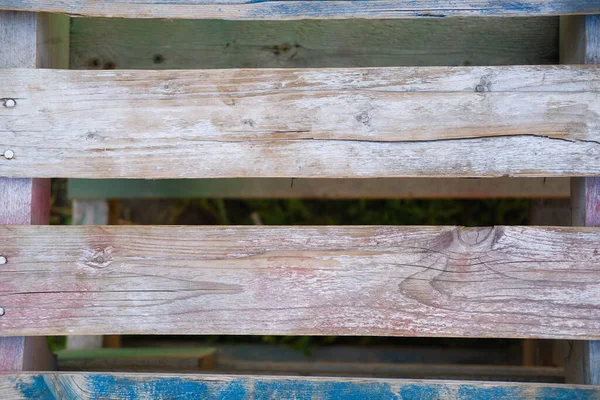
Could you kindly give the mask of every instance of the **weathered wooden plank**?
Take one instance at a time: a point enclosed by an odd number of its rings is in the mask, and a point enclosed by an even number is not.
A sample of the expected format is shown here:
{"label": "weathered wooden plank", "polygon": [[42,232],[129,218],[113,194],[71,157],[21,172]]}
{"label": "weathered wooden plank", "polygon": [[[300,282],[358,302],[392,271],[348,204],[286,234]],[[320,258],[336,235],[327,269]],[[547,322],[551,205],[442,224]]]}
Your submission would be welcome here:
{"label": "weathered wooden plank", "polygon": [[[174,349],[158,348],[126,348],[110,349],[71,350],[65,350],[57,352],[57,362],[58,370],[67,371],[84,371],[89,372],[93,371],[110,372],[167,372],[198,371],[203,369],[214,368],[216,353],[216,348],[178,348]],[[544,372],[551,376],[551,370],[538,371],[540,374]]]}
{"label": "weathered wooden plank", "polygon": [[[0,68],[48,68],[55,67],[64,68],[68,67],[68,17],[8,11],[0,11]],[[49,218],[50,198],[50,181],[46,179],[8,179],[3,177],[0,170],[0,224],[46,224]],[[0,337],[0,371],[43,370],[53,369],[53,361],[44,337]],[[0,99],[0,107],[8,104]],[[5,150],[0,151],[5,156]]]}
{"label": "weathered wooden plank", "polygon": [[284,1],[270,0],[261,1],[231,0],[216,1],[208,0],[179,0],[165,1],[128,0],[116,2],[111,0],[80,0],[67,2],[56,0],[1,0],[0,8],[14,10],[64,13],[76,16],[94,16],[136,18],[209,19],[281,20],[295,19],[364,18],[437,18],[463,16],[523,16],[546,15],[587,14],[600,12],[600,2],[596,0],[522,0],[517,3],[511,1],[467,0],[373,0],[365,1],[339,0],[321,1],[299,0]]}
{"label": "weathered wooden plank", "polygon": [[[519,366],[434,364],[380,363],[368,362],[364,363],[352,362],[324,362],[302,361],[298,362],[264,361],[249,361],[225,359],[219,359],[216,371],[229,374],[257,374],[315,376],[336,376],[369,378],[437,379],[499,381],[564,383],[564,368],[552,367],[527,367]],[[85,369],[68,369],[68,371],[80,371]],[[77,367],[80,363],[70,363]]]}
{"label": "weathered wooden plank", "polygon": [[[561,62],[573,64],[600,64],[600,14],[580,17],[562,17],[561,22]],[[566,362],[567,382],[600,385],[600,341],[590,342],[578,341],[569,343]],[[572,222],[574,226],[600,226],[600,179],[593,177],[573,178],[571,184],[572,194],[571,198],[572,204]]]}
{"label": "weathered wooden plank", "polygon": [[423,66],[469,66],[558,64],[558,17],[535,17],[530,18],[471,18],[403,20],[318,20],[284,21],[166,20],[134,20],[99,18],[73,18],[71,29],[71,69],[182,69],[271,68],[324,68]]}
{"label": "weathered wooden plank", "polygon": [[355,199],[368,198],[377,199],[410,198],[568,198],[570,194],[570,183],[568,178],[498,178],[494,179],[430,178],[333,179],[248,178],[234,179],[183,179],[161,180],[98,180],[70,179],[68,183],[68,195],[74,199],[95,199],[103,197],[113,199],[154,198],[192,198],[196,197],[219,198],[241,198],[245,199],[274,198]]}
{"label": "weathered wooden plank", "polygon": [[566,66],[528,67],[406,68],[301,70],[103,71],[0,70],[3,97],[15,100],[16,106],[0,107],[0,148],[13,151],[12,159],[0,158],[0,173],[16,177],[129,178],[275,177],[416,177],[575,176],[600,174],[599,112],[600,68]]}
{"label": "weathered wooden plank", "polygon": [[0,246],[9,263],[1,273],[3,284],[0,301],[6,312],[0,319],[0,332],[4,335],[111,334],[237,334],[358,335],[545,338],[591,339],[600,337],[600,300],[596,294],[600,287],[599,229],[511,227],[483,228],[427,227],[148,227],[111,226],[25,227],[0,227]]}
{"label": "weathered wooden plank", "polygon": [[450,381],[418,381],[387,379],[333,378],[302,378],[261,376],[185,375],[179,377],[171,375],[142,374],[47,373],[43,374],[22,374],[0,375],[0,395],[7,400],[21,400],[62,398],[91,399],[141,398],[164,399],[176,398],[229,399],[263,399],[280,398],[300,400],[308,399],[359,399],[366,398],[389,399],[429,399],[452,400],[483,399],[508,400],[529,399],[549,400],[554,399],[597,399],[600,395],[600,388],[574,385],[541,384],[525,383],[505,383]]}

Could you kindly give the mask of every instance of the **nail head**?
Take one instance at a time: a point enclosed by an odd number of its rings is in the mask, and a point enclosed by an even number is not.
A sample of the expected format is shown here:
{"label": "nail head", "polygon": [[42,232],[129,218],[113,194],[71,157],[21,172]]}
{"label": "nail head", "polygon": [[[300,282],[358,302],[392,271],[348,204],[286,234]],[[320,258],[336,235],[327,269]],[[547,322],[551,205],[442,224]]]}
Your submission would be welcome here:
{"label": "nail head", "polygon": [[0,316],[3,316],[5,313],[5,309],[2,307],[0,307]]}
{"label": "nail head", "polygon": [[6,108],[14,108],[17,104],[15,99],[9,98],[8,99],[4,99],[3,104]]}
{"label": "nail head", "polygon": [[7,263],[7,261],[6,257],[2,256],[0,256],[0,265],[3,265]]}
{"label": "nail head", "polygon": [[4,153],[4,157],[9,160],[13,159],[14,157],[14,152],[11,150],[6,150]]}
{"label": "nail head", "polygon": [[476,92],[481,92],[479,93],[485,92],[485,86],[481,85],[477,85],[476,88]]}

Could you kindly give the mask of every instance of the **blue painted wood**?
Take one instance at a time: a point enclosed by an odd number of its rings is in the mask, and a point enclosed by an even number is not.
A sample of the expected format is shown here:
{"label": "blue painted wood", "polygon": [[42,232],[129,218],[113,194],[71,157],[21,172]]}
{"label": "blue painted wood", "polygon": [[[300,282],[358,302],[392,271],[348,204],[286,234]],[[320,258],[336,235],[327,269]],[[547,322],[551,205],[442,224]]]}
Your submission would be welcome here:
{"label": "blue painted wood", "polygon": [[517,400],[521,399],[558,400],[588,400],[600,398],[600,387],[541,384],[519,384],[455,381],[417,381],[362,379],[303,378],[243,376],[213,376],[191,375],[177,376],[141,374],[68,374],[49,373],[37,374],[0,375],[0,396],[4,399],[114,399],[223,399],[234,400],[257,399],[323,399],[327,400],[400,399]]}
{"label": "blue painted wood", "polygon": [[600,12],[600,0],[344,0],[220,0],[86,0],[0,0],[0,9],[8,9],[26,11],[36,11],[59,12],[82,16],[96,16],[119,17],[205,19],[210,18],[259,20],[264,19],[347,18],[438,18],[458,16],[506,16],[592,14]]}

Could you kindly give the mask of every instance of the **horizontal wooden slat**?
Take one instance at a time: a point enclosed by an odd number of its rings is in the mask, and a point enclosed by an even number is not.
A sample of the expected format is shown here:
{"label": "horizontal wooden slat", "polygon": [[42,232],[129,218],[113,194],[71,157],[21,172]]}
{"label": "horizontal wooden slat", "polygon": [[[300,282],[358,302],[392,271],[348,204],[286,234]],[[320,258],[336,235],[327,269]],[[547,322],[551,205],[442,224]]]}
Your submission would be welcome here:
{"label": "horizontal wooden slat", "polygon": [[275,21],[171,20],[135,20],[100,18],[72,18],[71,23],[70,69],[170,69],[255,68],[325,68],[420,66],[558,64],[558,17],[535,17],[531,18],[461,18],[406,20],[321,20]]}
{"label": "horizontal wooden slat", "polygon": [[[172,372],[193,371],[197,372],[202,369],[214,369],[216,357],[216,348],[179,348],[175,349],[159,348],[96,348],[97,349],[62,350],[57,353],[57,370],[66,371],[138,372]],[[547,379],[556,378],[557,370],[543,369],[527,369],[527,373],[519,374],[514,373],[511,375],[526,376],[542,376]],[[503,369],[494,375],[500,375]]]}
{"label": "horizontal wooden slat", "polygon": [[1,335],[116,334],[244,334],[424,336],[600,339],[600,230],[592,228],[552,228],[510,227],[480,228],[426,227],[31,227],[0,226],[0,251],[8,261],[0,270],[0,304],[6,312],[0,319]]}
{"label": "horizontal wooden slat", "polygon": [[[358,377],[420,379],[482,380],[491,381],[532,382],[564,383],[565,377],[565,368],[551,367],[494,366],[487,365],[423,364],[391,363],[371,363],[315,362],[309,361],[299,362],[251,361],[229,360],[218,360],[216,371],[220,373],[232,373],[311,376],[330,376]],[[90,371],[83,362],[73,362],[66,365],[65,371]],[[98,369],[94,371],[107,371]],[[61,364],[59,359],[59,369]],[[140,370],[130,370],[131,372]]]}
{"label": "horizontal wooden slat", "polygon": [[283,177],[459,177],[600,175],[600,100],[600,69],[596,66],[409,68],[300,70],[113,71],[108,72],[17,70],[0,70],[0,97],[9,99],[0,110],[0,149],[10,150],[10,156],[0,158],[0,175],[19,177],[122,178]]}
{"label": "horizontal wooden slat", "polygon": [[381,199],[416,198],[564,198],[570,197],[570,182],[568,178],[498,178],[494,179],[428,178],[331,179],[247,178],[233,179],[184,179],[162,180],[93,180],[71,179],[68,184],[69,198],[78,199],[183,198],[205,197],[210,198],[240,198],[245,199],[266,198],[358,199],[363,198]]}
{"label": "horizontal wooden slat", "polygon": [[70,1],[50,0],[1,0],[0,8],[27,11],[61,12],[76,16],[95,16],[137,18],[229,19],[272,20],[282,19],[333,18],[435,18],[462,16],[517,16],[579,14],[590,14],[600,12],[600,2],[596,0],[522,0],[518,2],[506,0],[418,0],[369,0],[365,1],[351,0],[330,0],[322,1],[300,0],[266,0],[262,1],[230,0],[215,1],[211,0],[173,0],[166,2],[162,0],[125,0],[117,2],[109,0],[74,0]]}
{"label": "horizontal wooden slat", "polygon": [[486,399],[503,400],[536,399],[540,400],[561,399],[597,399],[600,395],[600,388],[592,386],[521,383],[505,383],[450,381],[417,381],[386,379],[318,378],[303,378],[256,376],[202,375],[185,375],[181,376],[148,374],[45,373],[41,374],[16,374],[0,375],[0,394],[4,400],[21,400],[66,398],[89,399],[125,399],[150,398],[155,399],[188,398],[245,400],[282,398],[299,400],[326,399],[428,399],[451,400],[482,400]]}

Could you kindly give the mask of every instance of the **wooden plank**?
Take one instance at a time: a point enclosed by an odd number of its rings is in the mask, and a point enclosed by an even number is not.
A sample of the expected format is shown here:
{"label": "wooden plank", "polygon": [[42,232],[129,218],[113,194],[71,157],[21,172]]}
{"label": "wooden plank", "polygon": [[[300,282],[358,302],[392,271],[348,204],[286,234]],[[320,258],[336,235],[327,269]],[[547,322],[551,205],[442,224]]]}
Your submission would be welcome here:
{"label": "wooden plank", "polygon": [[509,1],[469,0],[380,0],[358,1],[354,0],[322,1],[296,0],[287,1],[267,0],[259,2],[232,0],[225,0],[217,2],[209,0],[174,0],[167,2],[155,0],[127,0],[116,2],[109,0],[80,0],[67,2],[56,0],[3,0],[0,5],[4,9],[26,11],[40,11],[70,14],[74,16],[94,16],[134,18],[205,19],[217,18],[221,19],[266,20],[358,18],[438,18],[464,16],[523,16],[546,15],[587,14],[600,12],[600,2],[596,0],[522,0],[517,3]]}
{"label": "wooden plank", "polygon": [[0,300],[6,312],[0,319],[0,331],[3,335],[120,334],[242,334],[420,336],[593,339],[600,337],[600,300],[596,294],[600,287],[599,229],[512,227],[478,228],[432,227],[177,227],[86,226],[44,227],[0,226],[0,246],[11,267],[2,272],[3,285]]}
{"label": "wooden plank", "polygon": [[424,66],[469,66],[558,64],[558,17],[534,17],[529,18],[472,18],[401,20],[312,20],[290,21],[159,20],[92,18],[73,18],[71,30],[71,55],[70,64],[72,69],[195,69],[260,68],[325,68]]}
{"label": "wooden plank", "polygon": [[121,180],[98,180],[70,179],[68,183],[68,196],[74,199],[95,199],[103,197],[110,199],[156,198],[192,198],[196,197],[257,199],[264,198],[358,199],[437,198],[570,198],[570,182],[568,178],[498,178],[494,179],[432,178],[332,179],[248,178],[228,179]]}
{"label": "wooden plank", "polygon": [[[6,11],[0,11],[0,68],[44,68],[57,67],[64,68],[68,66],[68,17]],[[50,181],[46,179],[8,179],[0,176],[0,224],[46,224],[49,218],[50,198]],[[53,369],[54,361],[50,353],[44,337],[0,337],[0,371],[43,370]]]}
{"label": "wooden plank", "polygon": [[0,70],[3,96],[18,99],[16,107],[0,107],[0,147],[14,151],[13,159],[0,158],[0,172],[15,177],[128,178],[282,177],[478,177],[517,176],[530,177],[600,175],[599,101],[600,69],[596,67],[552,66],[518,67],[406,68],[301,70],[101,71]]}
{"label": "wooden plank", "polygon": [[[600,341],[574,341],[569,343],[567,357],[567,382],[595,385],[600,385]],[[572,221],[574,226],[600,227],[600,178],[588,178],[572,179]]]}
{"label": "wooden plank", "polygon": [[213,368],[216,354],[216,348],[178,348],[174,349],[156,348],[128,348],[110,349],[71,350],[65,350],[57,353],[58,362],[58,369],[65,371],[74,371],[131,372],[143,372],[160,371],[167,372],[198,371],[208,367]]}
{"label": "wooden plank", "polygon": [[[134,20],[103,18],[73,18],[71,28],[71,69],[178,69],[219,68],[305,68],[414,66],[558,64],[558,17],[534,17],[529,18],[462,18],[403,20],[330,20],[262,21],[188,20]],[[432,180],[426,179],[332,180],[287,179],[251,179],[127,181],[77,180],[69,183],[70,196],[75,199],[120,198],[172,198],[187,197],[240,198],[536,198],[570,197],[569,181],[561,178],[474,180],[461,179]]]}
{"label": "wooden plank", "polygon": [[378,363],[370,362],[366,363],[334,362],[321,362],[305,361],[301,362],[249,361],[225,359],[219,359],[216,371],[229,374],[255,374],[317,376],[336,376],[369,378],[437,379],[525,382],[535,382],[564,383],[564,368],[552,367],[533,367],[511,366],[435,364],[404,364]]}
{"label": "wooden plank", "polygon": [[145,374],[47,373],[43,374],[22,374],[0,375],[0,393],[5,400],[22,400],[60,398],[94,399],[99,398],[165,398],[240,399],[261,399],[280,398],[302,400],[307,399],[357,399],[366,398],[389,399],[430,399],[451,400],[484,399],[507,400],[530,399],[548,400],[553,399],[596,399],[600,394],[600,388],[574,385],[541,384],[523,383],[505,383],[450,381],[417,381],[388,379],[332,378],[302,378],[261,376],[187,375],[182,376]]}
{"label": "wooden plank", "polygon": [[[591,16],[563,18],[561,20],[561,62],[571,64],[600,64],[600,15],[589,15]],[[587,342],[579,341],[569,343],[566,362],[567,382],[600,385],[600,342]],[[572,195],[572,222],[574,226],[600,226],[600,179],[592,177],[574,178],[571,183]]]}

